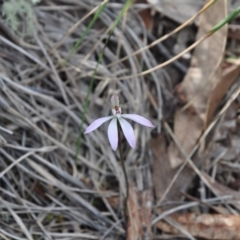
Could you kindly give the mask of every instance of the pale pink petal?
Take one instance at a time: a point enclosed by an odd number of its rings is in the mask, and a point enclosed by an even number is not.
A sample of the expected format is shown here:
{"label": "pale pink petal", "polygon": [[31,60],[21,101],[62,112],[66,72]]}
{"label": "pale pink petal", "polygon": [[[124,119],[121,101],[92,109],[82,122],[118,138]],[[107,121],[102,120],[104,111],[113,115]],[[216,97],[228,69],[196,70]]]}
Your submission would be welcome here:
{"label": "pale pink petal", "polygon": [[88,126],[84,133],[85,134],[89,133],[93,131],[103,124],[105,122],[113,118],[113,116],[106,116],[108,117],[103,117],[95,120],[93,123]]}
{"label": "pale pink petal", "polygon": [[124,118],[130,119],[142,125],[149,127],[155,127],[149,120],[139,115],[133,114],[122,114],[121,116]]}
{"label": "pale pink petal", "polygon": [[113,118],[109,125],[108,130],[108,135],[109,141],[113,150],[116,151],[118,146],[118,134],[117,123],[117,119],[115,118]]}
{"label": "pale pink petal", "polygon": [[119,121],[123,132],[129,144],[132,148],[135,148],[136,143],[135,136],[132,126],[124,119],[121,117],[117,119],[119,120]]}

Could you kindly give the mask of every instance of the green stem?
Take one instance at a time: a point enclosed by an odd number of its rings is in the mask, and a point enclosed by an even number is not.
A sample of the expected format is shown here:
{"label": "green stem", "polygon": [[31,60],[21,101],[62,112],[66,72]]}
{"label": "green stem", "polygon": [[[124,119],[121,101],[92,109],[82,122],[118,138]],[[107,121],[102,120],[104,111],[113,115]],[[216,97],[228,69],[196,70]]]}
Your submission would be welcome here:
{"label": "green stem", "polygon": [[221,28],[226,24],[228,23],[236,17],[240,12],[240,7],[239,7],[236,9],[224,19],[214,26],[210,31],[210,33],[214,33],[215,32]]}
{"label": "green stem", "polygon": [[75,53],[77,49],[82,43],[88,33],[99,17],[103,11],[106,7],[108,2],[107,2],[103,4],[98,8],[98,9],[94,15],[94,16],[90,22],[87,27],[84,31],[79,39],[75,44],[70,53],[66,61],[68,62],[72,55],[73,54]]}

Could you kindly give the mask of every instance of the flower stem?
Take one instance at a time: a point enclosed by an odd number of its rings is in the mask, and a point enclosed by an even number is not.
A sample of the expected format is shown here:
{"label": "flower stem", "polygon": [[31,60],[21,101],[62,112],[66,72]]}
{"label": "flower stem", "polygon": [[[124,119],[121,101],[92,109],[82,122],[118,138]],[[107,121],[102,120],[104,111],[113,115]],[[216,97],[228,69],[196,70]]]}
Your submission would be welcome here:
{"label": "flower stem", "polygon": [[124,198],[124,212],[126,224],[126,229],[127,227],[128,215],[128,205],[129,189],[129,185],[127,173],[125,166],[123,154],[121,138],[121,130],[119,126],[119,122],[118,125],[118,134],[119,144],[119,148],[120,160],[124,175],[125,182],[126,188],[126,196]]}

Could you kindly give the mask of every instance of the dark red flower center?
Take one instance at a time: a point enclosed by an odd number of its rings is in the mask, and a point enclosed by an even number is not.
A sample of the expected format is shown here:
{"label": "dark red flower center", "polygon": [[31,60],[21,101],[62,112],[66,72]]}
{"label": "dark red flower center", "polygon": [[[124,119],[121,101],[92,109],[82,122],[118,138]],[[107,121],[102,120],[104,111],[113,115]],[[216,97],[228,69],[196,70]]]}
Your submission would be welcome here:
{"label": "dark red flower center", "polygon": [[118,106],[115,106],[114,108],[116,112],[116,114],[121,114],[120,110]]}

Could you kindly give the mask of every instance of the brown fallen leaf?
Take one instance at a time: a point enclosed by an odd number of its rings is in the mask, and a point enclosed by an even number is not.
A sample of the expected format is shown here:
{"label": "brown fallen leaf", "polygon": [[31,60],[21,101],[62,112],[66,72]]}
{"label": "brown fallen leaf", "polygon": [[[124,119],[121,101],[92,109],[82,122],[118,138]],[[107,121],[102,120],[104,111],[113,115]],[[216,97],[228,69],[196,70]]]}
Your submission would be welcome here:
{"label": "brown fallen leaf", "polygon": [[[187,154],[190,153],[200,137],[204,129],[204,124],[208,108],[208,103],[214,90],[220,81],[221,79],[221,64],[223,57],[226,42],[227,28],[223,27],[213,35],[196,47],[192,59],[190,68],[183,81],[179,86],[177,91],[180,98],[186,102],[188,107],[184,110],[180,110],[176,113],[174,123],[174,132],[176,137]],[[225,17],[227,13],[227,9],[226,0],[218,1],[210,8],[203,13],[201,17],[197,37],[198,39],[208,32],[211,28]],[[176,146],[173,143],[170,148],[171,149],[169,157],[172,166],[177,168],[184,158]]]}
{"label": "brown fallen leaf", "polygon": [[[129,186],[129,195],[128,204],[130,212],[129,213],[129,217],[127,225],[127,240],[144,239],[150,239],[151,233],[151,223],[152,201],[152,191],[149,189],[139,192],[137,192],[133,184]],[[118,196],[114,197],[108,197],[107,199],[110,205],[116,210],[119,206],[119,198]]]}
{"label": "brown fallen leaf", "polygon": [[128,214],[127,233],[127,240],[136,240],[141,239],[141,223],[140,219],[139,210],[138,196],[136,191],[134,187],[132,186],[129,187],[128,208]]}
{"label": "brown fallen leaf", "polygon": [[239,77],[240,71],[240,65],[233,65],[224,71],[222,79],[213,91],[210,98],[209,102],[208,107],[205,124],[205,129],[208,127],[213,117],[215,112],[221,101],[231,86],[237,79]]}
{"label": "brown fallen leaf", "polygon": [[[213,240],[236,240],[240,239],[240,216],[231,215],[211,214],[203,214],[198,216],[194,213],[185,214],[171,215],[171,218],[178,222],[184,228],[191,234],[196,237]],[[163,221],[157,222],[157,227],[164,232],[175,234],[179,234],[178,230],[167,223]]]}
{"label": "brown fallen leaf", "polygon": [[134,186],[132,184],[129,188],[128,208],[129,210],[128,214],[127,233],[127,240],[132,240],[149,239],[149,238],[151,234],[151,218],[152,204],[152,200],[151,191],[149,190],[145,190],[141,192],[137,192]]}
{"label": "brown fallen leaf", "polygon": [[[203,127],[203,122],[200,116],[197,115],[197,114],[190,111],[185,113],[179,111],[175,115],[175,119],[179,120],[178,121],[175,125],[174,130],[175,135],[177,139],[180,143],[183,149],[189,154],[194,147],[197,141],[201,135]],[[174,170],[182,164],[184,159],[177,146],[173,143],[171,143],[168,150],[168,154],[171,166]]]}
{"label": "brown fallen leaf", "polygon": [[[151,10],[149,9],[144,9],[140,11],[139,10],[139,14],[143,21],[145,25],[145,28],[150,32],[152,32],[154,21],[152,14],[151,15]],[[137,0],[137,3],[147,3],[147,1],[145,0]]]}
{"label": "brown fallen leaf", "polygon": [[[154,191],[158,202],[161,198],[171,181],[176,171],[175,170],[171,168],[168,157],[166,141],[163,135],[159,135],[155,138],[152,138],[150,143],[150,147],[152,151],[153,155],[152,158],[152,178]],[[174,200],[180,197],[181,195],[176,185],[174,185],[171,190],[168,194],[166,198],[168,200]]]}
{"label": "brown fallen leaf", "polygon": [[[151,139],[150,144],[150,148],[152,152],[152,161],[151,159],[152,164],[151,169],[152,167],[152,179],[154,191],[156,198],[157,203],[162,198],[170,184],[171,184],[172,180],[177,173],[179,169],[173,169],[170,164],[168,154],[168,150],[166,140],[163,133],[156,137]],[[173,201],[181,199],[182,193],[180,192],[185,192],[188,186],[188,182],[194,178],[194,172],[189,167],[185,167],[178,176],[177,179],[169,190],[166,196],[163,200]],[[171,206],[164,206],[164,210],[168,209]],[[200,161],[197,161],[196,165],[199,165]]]}

